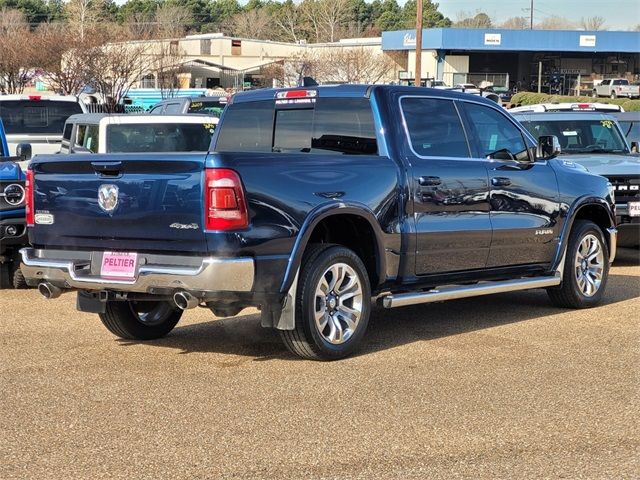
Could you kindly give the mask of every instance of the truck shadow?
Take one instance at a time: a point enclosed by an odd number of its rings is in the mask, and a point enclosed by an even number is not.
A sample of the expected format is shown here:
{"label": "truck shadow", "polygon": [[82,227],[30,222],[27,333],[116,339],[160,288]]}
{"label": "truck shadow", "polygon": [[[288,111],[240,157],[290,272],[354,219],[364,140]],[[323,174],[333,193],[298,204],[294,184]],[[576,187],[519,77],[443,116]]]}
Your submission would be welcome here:
{"label": "truck shadow", "polygon": [[614,263],[614,267],[627,266],[636,266],[640,265],[640,249],[634,248],[621,248],[617,250],[616,258]]}
{"label": "truck shadow", "polygon": [[[533,290],[498,295],[458,300],[441,303],[420,305],[390,310],[374,307],[362,347],[357,355],[364,355],[419,341],[428,341],[442,337],[456,335],[513,323],[521,322],[567,312],[551,305],[544,290]],[[251,314],[177,327],[168,337],[143,343],[146,345],[177,349],[180,354],[198,353],[219,353],[246,357],[246,360],[224,362],[224,366],[231,366],[248,361],[261,361],[275,359],[297,360],[285,349],[276,330],[261,328],[259,314]],[[638,297],[640,293],[640,277],[612,274],[609,278],[605,303],[609,305]],[[123,346],[138,342],[120,341]]]}

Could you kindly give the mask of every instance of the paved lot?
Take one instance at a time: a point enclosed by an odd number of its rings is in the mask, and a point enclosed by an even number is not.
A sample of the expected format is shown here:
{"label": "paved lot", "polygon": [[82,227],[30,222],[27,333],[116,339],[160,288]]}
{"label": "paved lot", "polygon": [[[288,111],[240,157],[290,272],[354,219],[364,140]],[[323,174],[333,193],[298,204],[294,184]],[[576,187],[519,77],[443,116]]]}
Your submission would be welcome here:
{"label": "paved lot", "polygon": [[0,478],[339,478],[343,479],[518,478],[640,478],[640,269],[637,250],[622,251],[620,264],[612,269],[606,306],[586,312],[552,309],[543,291],[525,292],[388,311],[376,310],[362,354],[333,364],[298,360],[287,353],[274,332],[260,329],[257,314],[247,311],[233,319],[215,320],[205,309],[189,312],[169,338],[145,344],[118,340],[110,335],[95,316],[74,311],[74,294],[47,303],[34,291],[0,291]]}

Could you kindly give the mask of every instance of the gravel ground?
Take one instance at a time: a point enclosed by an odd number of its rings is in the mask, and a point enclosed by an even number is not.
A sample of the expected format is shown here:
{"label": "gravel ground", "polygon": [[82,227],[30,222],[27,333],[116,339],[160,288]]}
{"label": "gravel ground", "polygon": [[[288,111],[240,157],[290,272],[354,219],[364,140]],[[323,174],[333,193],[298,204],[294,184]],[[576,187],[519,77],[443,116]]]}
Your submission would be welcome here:
{"label": "gravel ground", "polygon": [[606,305],[592,310],[574,311],[551,308],[543,291],[522,292],[386,311],[375,309],[363,350],[356,356],[339,362],[321,363],[296,359],[285,350],[275,332],[261,329],[257,312],[246,310],[235,318],[217,319],[203,309],[188,312],[170,337],[145,344],[120,340],[108,333],[96,316],[75,311],[75,294],[47,302],[34,291],[0,291],[0,478],[226,478],[347,479],[564,478],[607,479],[640,478],[640,264],[637,250],[623,250],[610,276]]}

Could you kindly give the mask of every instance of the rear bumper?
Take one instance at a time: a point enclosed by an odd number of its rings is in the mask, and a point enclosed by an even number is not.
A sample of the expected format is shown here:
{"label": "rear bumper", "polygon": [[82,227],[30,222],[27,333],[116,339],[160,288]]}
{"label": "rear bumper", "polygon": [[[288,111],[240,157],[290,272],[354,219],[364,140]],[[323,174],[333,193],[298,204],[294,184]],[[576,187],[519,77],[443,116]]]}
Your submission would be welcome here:
{"label": "rear bumper", "polygon": [[194,291],[203,293],[226,292],[250,292],[253,286],[255,273],[254,259],[245,257],[237,258],[203,257],[147,254],[140,254],[137,276],[134,280],[117,280],[101,278],[97,273],[103,252],[78,252],[25,248],[20,250],[22,261],[22,271],[28,283],[32,285],[45,281],[64,289],[95,290],[109,290],[123,292],[156,293],[180,290]]}

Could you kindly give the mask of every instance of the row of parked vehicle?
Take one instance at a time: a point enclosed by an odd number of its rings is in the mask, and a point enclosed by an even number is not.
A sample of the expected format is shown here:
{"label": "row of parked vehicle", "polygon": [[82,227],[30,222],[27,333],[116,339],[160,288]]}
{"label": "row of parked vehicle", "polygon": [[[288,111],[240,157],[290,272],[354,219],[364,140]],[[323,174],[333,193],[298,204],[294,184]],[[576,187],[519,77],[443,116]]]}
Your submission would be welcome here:
{"label": "row of parked vehicle", "polygon": [[261,309],[263,326],[277,328],[290,351],[309,359],[339,359],[355,351],[365,332],[373,298],[386,308],[533,288],[546,288],[553,303],[564,307],[585,308],[600,304],[619,242],[637,246],[640,230],[640,158],[632,153],[616,119],[596,105],[545,105],[543,111],[517,111],[512,114],[486,98],[453,91],[409,87],[344,85],[244,92],[230,99],[216,128],[200,132],[211,141],[200,153],[172,150],[113,151],[110,131],[122,133],[136,146],[142,137],[136,129],[116,119],[98,118],[92,133],[69,116],[68,155],[37,155],[30,163],[25,182],[26,219],[30,245],[20,253],[23,279],[49,299],[74,290],[79,310],[98,314],[105,327],[121,338],[147,340],[164,336],[175,327],[184,310],[206,305],[215,315],[230,316],[251,305]]}

